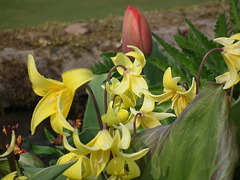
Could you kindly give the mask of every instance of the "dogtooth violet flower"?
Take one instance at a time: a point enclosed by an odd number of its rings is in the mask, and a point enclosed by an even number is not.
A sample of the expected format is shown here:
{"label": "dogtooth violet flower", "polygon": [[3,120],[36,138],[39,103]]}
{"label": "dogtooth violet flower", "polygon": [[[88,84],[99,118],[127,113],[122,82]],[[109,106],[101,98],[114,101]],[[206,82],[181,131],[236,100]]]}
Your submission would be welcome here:
{"label": "dogtooth violet flower", "polygon": [[91,71],[87,69],[82,68],[70,70],[63,73],[62,76],[63,82],[51,79],[45,78],[38,72],[35,63],[33,56],[29,54],[28,59],[28,72],[30,80],[32,84],[33,91],[38,95],[43,97],[39,102],[35,108],[32,118],[31,123],[31,131],[33,135],[37,126],[45,119],[50,116],[50,122],[53,129],[57,134],[62,134],[64,128],[73,131],[73,127],[67,122],[65,118],[66,118],[69,112],[73,99],[76,89],[82,85],[93,79],[93,75]]}
{"label": "dogtooth violet flower", "polygon": [[155,101],[147,96],[144,96],[144,98],[142,106],[139,111],[134,110],[136,109],[130,108],[130,109],[132,113],[135,116],[125,125],[129,128],[128,129],[132,130],[133,128],[133,122],[136,115],[136,127],[137,128],[141,125],[144,129],[148,129],[153,128],[159,125],[161,125],[160,120],[170,117],[175,117],[175,114],[170,113],[166,113],[152,112],[154,109],[155,105]]}
{"label": "dogtooth violet flower", "polygon": [[[133,93],[139,97],[141,97],[141,96],[143,89],[148,89],[148,86],[145,80],[141,74],[142,70],[146,63],[146,60],[143,53],[136,47],[132,46],[127,46],[135,50],[124,54],[120,52],[114,57],[111,58],[115,66],[116,65],[121,65],[125,67],[126,69],[121,68],[123,67],[118,67],[117,70],[119,74],[123,76],[123,78],[120,84],[113,90],[111,91],[115,94],[122,94],[128,90],[132,91]],[[134,62],[132,64],[132,61],[126,56],[130,56],[135,58]]]}
{"label": "dogtooth violet flower", "polygon": [[[121,151],[121,149],[126,149],[130,146],[131,136],[129,131],[124,125],[120,123],[120,125],[117,130],[114,130],[111,135],[109,131],[105,128],[104,129],[99,131],[95,138],[93,139],[88,143],[86,145],[82,144],[79,138],[77,129],[74,130],[73,135],[73,140],[76,147],[76,148],[72,147],[68,142],[66,137],[68,133],[64,133],[63,140],[64,147],[72,153],[79,155],[85,155],[89,156],[90,153],[90,165],[91,173],[95,178],[99,176],[99,175],[103,170],[109,161],[110,159],[110,154],[112,154],[114,158],[115,157],[121,157],[127,160],[132,160],[139,159],[143,156],[148,152],[148,148],[142,150],[138,152],[130,154],[127,154]],[[76,166],[75,171],[79,171],[81,167],[77,168]],[[70,177],[70,173],[69,175],[65,173],[65,176]],[[73,168],[71,172],[72,174],[74,170]],[[120,136],[120,132],[121,130],[121,134]]]}
{"label": "dogtooth violet flower", "polygon": [[122,94],[114,94],[114,89],[118,86],[120,85],[120,81],[117,79],[113,77],[110,81],[111,83],[111,87],[108,82],[107,84],[106,82],[106,89],[107,91],[110,95],[110,100],[114,100],[113,106],[119,106],[121,108],[127,108],[135,106],[137,98],[138,98],[131,90],[127,90]]}
{"label": "dogtooth violet flower", "polygon": [[187,90],[182,86],[180,86],[176,84],[180,81],[180,77],[172,77],[171,68],[169,67],[165,72],[163,76],[163,80],[164,92],[166,93],[159,95],[154,95],[147,91],[145,91],[146,95],[151,98],[160,103],[157,104],[160,104],[169,100],[172,99],[172,104],[171,108],[174,109],[176,116],[179,116],[181,113],[191,101],[195,98],[196,94],[196,83],[193,77],[192,81],[192,85],[189,90]]}
{"label": "dogtooth violet flower", "polygon": [[[227,89],[238,83],[240,81],[240,77],[239,73],[240,69],[240,33],[233,35],[229,38],[225,37],[222,37],[214,39],[215,42],[219,43],[224,46],[223,49],[223,51],[221,53],[226,63],[229,70],[229,72],[227,72],[217,77],[216,78],[216,82],[219,83],[225,83],[223,88],[226,89]],[[234,41],[238,40],[237,41],[237,42]]]}
{"label": "dogtooth violet flower", "polygon": [[123,24],[122,37],[122,42],[123,52],[126,53],[130,51],[129,47],[126,46],[131,45],[138,47],[144,54],[144,55],[148,56],[151,54],[152,50],[152,38],[150,29],[146,19],[145,18],[136,8],[129,5],[126,10],[124,16]]}

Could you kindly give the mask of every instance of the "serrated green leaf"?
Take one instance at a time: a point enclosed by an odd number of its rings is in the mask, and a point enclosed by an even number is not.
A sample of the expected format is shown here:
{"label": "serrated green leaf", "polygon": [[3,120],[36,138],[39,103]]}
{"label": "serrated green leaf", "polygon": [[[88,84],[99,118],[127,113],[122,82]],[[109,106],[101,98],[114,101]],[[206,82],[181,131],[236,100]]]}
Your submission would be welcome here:
{"label": "serrated green leaf", "polygon": [[230,0],[230,14],[232,18],[231,17],[231,22],[234,24],[237,31],[238,33],[240,30],[240,18],[238,5],[238,3],[239,5],[238,0]]}
{"label": "serrated green leaf", "polygon": [[150,149],[149,153],[140,160],[140,165],[142,172],[140,179],[183,180],[201,180],[205,179],[218,180],[231,180],[233,176],[234,171],[239,155],[237,143],[236,139],[237,135],[236,127],[229,117],[229,106],[228,97],[223,90],[221,85],[214,83],[209,83],[195,99],[191,102],[177,119],[170,125],[159,126],[155,128],[143,131],[133,137],[131,144],[134,152],[145,147],[149,147]]}
{"label": "serrated green leaf", "polygon": [[229,22],[227,22],[226,14],[224,11],[224,13],[218,16],[215,27],[214,31],[215,33],[215,38],[222,37],[228,37],[230,33],[231,28],[229,26]]}
{"label": "serrated green leaf", "polygon": [[[55,179],[59,177],[62,173],[76,162],[76,160],[73,161],[72,161],[62,164],[56,165],[46,168],[42,170],[41,170],[35,174],[32,175],[25,180],[38,180],[47,179],[45,180],[50,179],[48,180],[53,179]],[[30,169],[28,172],[30,173],[31,173],[34,171],[31,169],[31,172],[30,171]],[[36,170],[37,172],[37,169]]]}
{"label": "serrated green leaf", "polygon": [[100,57],[104,58],[103,59],[102,61],[99,61],[92,66],[91,65],[90,69],[93,73],[94,74],[101,74],[108,73],[110,70],[114,65],[111,59],[111,57],[117,56],[116,55],[116,53],[103,53],[105,54],[101,54]]}
{"label": "serrated green leaf", "polygon": [[[184,72],[184,74],[188,75],[189,78],[186,79],[190,79],[194,76],[197,77],[198,69],[194,64],[194,62],[190,59],[187,58],[184,54],[174,47],[167,43],[158,36],[157,35],[153,33],[154,38],[163,46],[164,50],[166,50],[169,54],[174,60],[174,66],[178,66],[179,69]],[[185,80],[188,81],[190,80]],[[171,64],[170,65],[171,67]]]}

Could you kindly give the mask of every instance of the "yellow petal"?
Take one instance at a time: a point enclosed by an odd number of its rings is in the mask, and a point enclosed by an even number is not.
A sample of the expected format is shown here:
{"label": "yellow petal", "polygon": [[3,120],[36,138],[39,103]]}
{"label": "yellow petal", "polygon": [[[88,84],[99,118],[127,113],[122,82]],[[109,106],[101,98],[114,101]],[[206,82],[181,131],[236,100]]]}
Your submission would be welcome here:
{"label": "yellow petal", "polygon": [[93,79],[93,75],[91,71],[87,69],[81,68],[77,69],[75,69],[67,71],[64,73],[62,75],[64,85],[74,94],[77,88],[78,88],[84,84],[92,80]]}
{"label": "yellow petal", "polygon": [[160,95],[154,95],[152,94],[148,91],[144,91],[145,95],[149,97],[150,98],[151,98],[157,102],[159,103],[157,104],[160,104],[167,101],[173,97],[175,93],[176,92],[172,92],[172,91],[164,93]]}
{"label": "yellow petal", "polygon": [[44,78],[37,70],[34,59],[32,55],[28,55],[28,65],[27,63],[29,77],[32,84],[33,89],[36,94],[40,96],[44,96],[45,95],[51,90],[61,88],[63,85],[64,84],[60,82],[55,80]]}
{"label": "yellow petal", "polygon": [[142,76],[133,76],[133,74],[130,78],[130,83],[132,92],[139,97],[141,97],[142,92],[143,94],[143,89],[148,89],[148,86],[145,80]]}
{"label": "yellow petal", "polygon": [[[122,65],[127,68],[131,68],[130,69],[134,66],[133,65],[130,59],[124,54],[120,52],[115,55],[117,56],[111,58],[115,66],[116,65]],[[124,74],[124,69],[122,67],[118,67],[117,70],[121,76],[122,75]]]}
{"label": "yellow petal", "polygon": [[138,48],[134,46],[130,45],[129,45],[126,47],[134,49],[134,51],[131,51],[125,54],[128,56],[131,56],[138,60],[141,64],[142,68],[145,66],[146,62],[146,61],[145,57],[142,51]]}
{"label": "yellow petal", "polygon": [[108,164],[107,167],[107,173],[111,175],[117,176],[121,176],[124,175],[125,171],[124,167],[125,163],[125,160],[119,157],[116,157],[112,159],[111,160]]}
{"label": "yellow petal", "polygon": [[240,33],[237,33],[233,35],[228,39],[236,40],[240,40]]}
{"label": "yellow petal", "polygon": [[10,144],[8,148],[4,153],[0,155],[0,157],[6,157],[7,156],[13,151],[15,144],[16,137],[15,136],[15,132],[16,131],[12,130],[12,135]]}
{"label": "yellow petal", "polygon": [[98,177],[101,172],[102,172],[109,160],[110,154],[110,150],[106,151],[98,150],[100,151],[95,151],[91,153],[90,158],[90,163],[92,175],[95,177]]}
{"label": "yellow petal", "polygon": [[140,110],[145,112],[149,112],[153,111],[153,110],[155,106],[155,101],[151,98],[149,98],[149,97],[145,95],[144,98],[144,100],[142,106]]}
{"label": "yellow petal", "polygon": [[127,154],[119,151],[114,153],[118,154],[117,155],[126,160],[134,160],[134,161],[139,159],[145,155],[149,150],[149,148],[145,148],[145,149],[139,151],[131,154]]}
{"label": "yellow petal", "polygon": [[38,125],[44,120],[48,117],[55,113],[56,113],[57,109],[57,99],[55,93],[49,93],[40,100],[34,110],[31,122],[31,130],[32,136],[35,132],[35,130]]}
{"label": "yellow petal", "polygon": [[173,80],[172,75],[171,68],[169,67],[165,72],[163,78],[163,85],[166,90],[177,91],[177,90],[181,90],[181,88],[176,84],[176,80]]}
{"label": "yellow petal", "polygon": [[76,151],[77,149],[73,147],[68,143],[67,136],[69,136],[69,134],[67,133],[63,133],[63,144],[66,150],[67,149],[69,151]]}
{"label": "yellow petal", "polygon": [[121,123],[120,122],[120,127],[118,126],[113,126],[117,129],[120,129],[122,134],[122,136],[120,146],[121,149],[128,149],[129,146],[131,141],[131,136],[129,131],[127,127]]}
{"label": "yellow petal", "polygon": [[140,121],[141,126],[145,129],[148,129],[153,128],[157,126],[161,125],[161,124],[158,119],[155,118],[155,117],[148,114],[144,114]]}
{"label": "yellow petal", "polygon": [[129,76],[128,75],[124,75],[122,80],[118,87],[116,87],[113,91],[114,94],[122,94],[129,88],[130,84]]}
{"label": "yellow petal", "polygon": [[15,172],[12,172],[3,177],[1,180],[14,180],[14,179],[17,175],[17,171],[13,171]]}
{"label": "yellow petal", "polygon": [[219,37],[221,38],[217,38],[212,41],[214,41],[224,46],[228,46],[232,44],[234,44],[232,43],[236,40],[225,37]]}
{"label": "yellow petal", "polygon": [[192,84],[189,90],[187,91],[180,91],[176,93],[186,96],[188,98],[189,98],[190,101],[194,99],[196,95],[196,83],[194,77],[192,80]]}
{"label": "yellow petal", "polygon": [[62,156],[58,159],[57,164],[60,164],[68,162],[77,158],[77,155],[74,153],[71,152]]}
{"label": "yellow petal", "polygon": [[85,154],[84,155],[88,154],[92,151],[96,151],[99,150],[99,147],[92,147],[82,144],[79,138],[78,134],[78,130],[76,128],[73,133],[73,140],[76,147],[77,148],[77,152],[81,154]]}
{"label": "yellow petal", "polygon": [[140,176],[141,173],[139,168],[137,164],[133,161],[126,160],[127,164],[129,168],[129,175],[126,177],[124,178],[129,178],[130,179]]}
{"label": "yellow petal", "polygon": [[113,139],[108,130],[102,129],[104,130],[99,131],[99,132],[93,140],[89,142],[86,146],[100,149],[104,151],[105,151],[111,148],[113,143]]}

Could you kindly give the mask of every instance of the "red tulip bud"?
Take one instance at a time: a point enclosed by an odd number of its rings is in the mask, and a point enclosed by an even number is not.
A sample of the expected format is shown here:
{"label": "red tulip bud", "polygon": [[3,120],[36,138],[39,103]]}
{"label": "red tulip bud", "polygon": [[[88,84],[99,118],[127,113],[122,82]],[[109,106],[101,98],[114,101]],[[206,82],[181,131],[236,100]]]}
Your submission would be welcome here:
{"label": "red tulip bud", "polygon": [[123,49],[124,53],[126,53],[133,50],[127,47],[127,45],[132,45],[138,47],[144,54],[144,55],[148,56],[151,54],[152,50],[152,38],[150,29],[148,24],[145,18],[136,8],[129,5],[125,12],[123,24],[122,39]]}

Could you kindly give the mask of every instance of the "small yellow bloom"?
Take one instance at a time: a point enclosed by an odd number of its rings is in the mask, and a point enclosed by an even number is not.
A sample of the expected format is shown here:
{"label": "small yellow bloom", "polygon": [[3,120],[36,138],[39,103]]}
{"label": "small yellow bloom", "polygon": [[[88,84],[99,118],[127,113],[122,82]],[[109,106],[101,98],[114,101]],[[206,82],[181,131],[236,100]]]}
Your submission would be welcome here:
{"label": "small yellow bloom", "polygon": [[195,98],[196,94],[196,84],[194,79],[193,77],[191,89],[187,90],[182,86],[178,86],[177,83],[179,82],[180,78],[181,77],[177,77],[173,78],[172,75],[170,66],[165,72],[163,78],[164,94],[160,95],[152,95],[150,92],[146,91],[145,92],[148,97],[151,98],[156,101],[159,102],[158,104],[165,102],[171,99],[172,99],[172,104],[171,108],[174,109],[176,116],[179,116],[181,113],[191,101]]}
{"label": "small yellow bloom", "polygon": [[72,160],[78,159],[77,160],[77,162],[75,163],[69,168],[63,172],[63,175],[71,179],[77,180],[81,180],[81,179],[86,177],[90,175],[91,175],[90,164],[90,159],[83,155],[79,155],[75,153],[71,152],[59,158],[57,164],[60,164],[68,162]]}
{"label": "small yellow bloom", "polygon": [[[124,68],[118,67],[117,70],[119,74],[123,76],[123,78],[120,84],[113,91],[114,94],[123,94],[126,90],[130,90],[136,95],[140,97],[142,93],[143,89],[148,89],[147,83],[141,74],[142,70],[146,63],[146,60],[143,53],[136,47],[134,46],[127,46],[135,50],[124,54],[120,52],[116,55],[116,57],[111,58],[114,64],[117,65],[122,65],[128,69],[126,70],[122,69]],[[135,58],[134,62],[132,64],[132,61],[126,56],[130,56]]]}
{"label": "small yellow bloom", "polygon": [[148,149],[144,149],[138,152],[131,154],[126,154],[118,150],[122,149],[126,149],[130,146],[131,136],[129,131],[124,125],[120,123],[120,127],[115,127],[120,129],[122,134],[122,136],[120,139],[120,131],[115,129],[113,137],[108,130],[104,129],[100,131],[99,132],[94,139],[87,144],[86,145],[82,144],[78,136],[78,132],[75,128],[73,135],[73,140],[76,147],[77,148],[75,148],[68,144],[68,142],[66,136],[67,134],[64,133],[63,140],[64,147],[71,152],[80,155],[89,155],[90,153],[90,165],[91,173],[94,177],[98,177],[101,172],[102,172],[106,165],[109,161],[111,152],[113,156],[119,156],[129,160],[133,160],[138,158],[138,159],[143,156],[148,152]]}
{"label": "small yellow bloom", "polygon": [[[227,89],[238,83],[240,80],[239,72],[240,70],[240,33],[234,35],[229,38],[225,37],[222,37],[214,39],[214,41],[223,45],[223,50],[221,53],[228,67],[229,71],[217,77],[216,78],[216,82],[219,83],[225,83],[223,88],[226,89]],[[239,40],[236,42],[234,41]]]}
{"label": "small yellow bloom", "polygon": [[63,82],[58,81],[46,78],[45,78],[37,71],[33,56],[29,54],[28,59],[28,72],[30,80],[32,84],[33,89],[36,94],[43,97],[37,105],[33,113],[31,124],[31,131],[33,135],[37,126],[45,119],[50,116],[50,122],[53,129],[57,134],[62,134],[64,128],[73,131],[73,127],[67,122],[65,118],[66,118],[68,114],[73,100],[74,94],[77,88],[84,84],[93,79],[93,75],[90,70],[81,68],[77,69],[70,70],[62,74]]}
{"label": "small yellow bloom", "polygon": [[132,108],[130,108],[131,111],[134,116],[126,125],[128,128],[128,129],[132,130],[133,128],[133,122],[136,115],[139,114],[137,117],[136,122],[136,128],[137,128],[141,125],[144,129],[148,129],[153,128],[161,124],[159,121],[166,118],[171,117],[175,117],[175,115],[171,113],[163,113],[153,112],[155,105],[155,101],[147,96],[144,96],[144,100],[141,109],[138,111]]}

